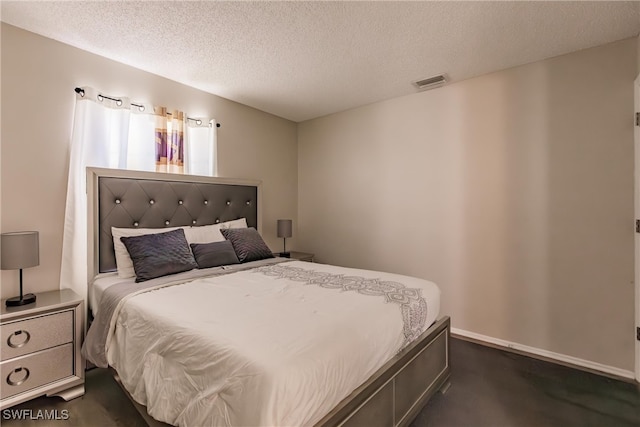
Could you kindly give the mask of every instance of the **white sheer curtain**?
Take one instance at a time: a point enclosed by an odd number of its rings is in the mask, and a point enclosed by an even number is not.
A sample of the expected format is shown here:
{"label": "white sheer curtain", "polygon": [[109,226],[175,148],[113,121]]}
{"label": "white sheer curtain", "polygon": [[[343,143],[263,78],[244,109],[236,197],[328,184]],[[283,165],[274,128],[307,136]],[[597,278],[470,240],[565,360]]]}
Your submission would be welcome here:
{"label": "white sheer curtain", "polygon": [[[133,106],[127,98],[101,96],[94,88],[84,87],[77,96],[72,134],[63,240],[60,288],[70,288],[83,297],[87,296],[87,280],[93,279],[87,277],[87,222],[86,167],[97,167],[151,171],[156,171],[156,142],[154,107],[149,105]],[[185,167],[187,173],[212,176],[215,174],[215,125],[204,128],[210,132],[187,132],[189,151],[193,164],[186,158]]]}
{"label": "white sheer curtain", "polygon": [[185,140],[185,173],[193,175],[213,176],[217,176],[217,126],[215,120],[198,119],[188,119],[187,122]]}
{"label": "white sheer curtain", "polygon": [[[86,171],[87,166],[123,169],[155,170],[155,144],[153,132],[153,121],[137,107],[132,110],[130,100],[119,97],[117,101],[100,96],[98,92],[91,88],[85,87],[76,97],[76,103],[71,140],[71,148],[69,164],[69,178],[67,182],[67,198],[62,246],[62,264],[60,270],[60,287],[70,288],[78,294],[86,298],[87,290],[87,214]],[[129,142],[136,141],[136,145]]]}

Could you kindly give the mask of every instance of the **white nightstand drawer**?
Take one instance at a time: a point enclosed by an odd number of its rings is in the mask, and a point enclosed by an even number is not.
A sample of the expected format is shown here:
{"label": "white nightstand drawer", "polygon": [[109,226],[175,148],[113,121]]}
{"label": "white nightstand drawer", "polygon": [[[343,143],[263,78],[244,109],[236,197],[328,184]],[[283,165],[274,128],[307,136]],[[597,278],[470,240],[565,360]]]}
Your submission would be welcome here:
{"label": "white nightstand drawer", "polygon": [[73,375],[73,343],[63,345],[48,349],[43,351],[7,361],[0,364],[1,379],[2,381],[0,388],[1,400],[9,397],[35,388]]}
{"label": "white nightstand drawer", "polygon": [[4,361],[19,356],[31,353],[73,341],[73,311],[70,310],[62,312],[4,324],[0,327],[1,351],[1,360]]}

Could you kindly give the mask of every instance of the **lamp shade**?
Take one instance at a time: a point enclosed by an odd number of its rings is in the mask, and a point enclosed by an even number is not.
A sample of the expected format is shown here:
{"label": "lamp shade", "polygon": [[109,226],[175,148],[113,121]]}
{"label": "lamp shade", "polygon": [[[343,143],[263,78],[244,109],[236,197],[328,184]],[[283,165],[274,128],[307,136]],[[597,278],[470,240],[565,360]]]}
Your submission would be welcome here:
{"label": "lamp shade", "polygon": [[292,220],[288,219],[281,219],[277,220],[277,237],[282,238],[288,238],[292,237]]}
{"label": "lamp shade", "polygon": [[21,232],[13,232],[0,234],[0,269],[4,270],[19,269],[33,267],[39,265],[39,233],[36,231],[25,231]]}

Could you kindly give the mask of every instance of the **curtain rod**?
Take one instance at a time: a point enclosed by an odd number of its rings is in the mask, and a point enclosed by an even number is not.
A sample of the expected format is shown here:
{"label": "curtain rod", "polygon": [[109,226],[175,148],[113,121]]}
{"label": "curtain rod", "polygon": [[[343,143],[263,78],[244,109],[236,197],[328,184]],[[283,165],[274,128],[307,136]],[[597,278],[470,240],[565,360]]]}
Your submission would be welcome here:
{"label": "curtain rod", "polygon": [[[100,94],[99,93],[98,98],[103,98],[108,99],[114,101],[119,105],[121,105],[122,101],[122,100],[115,98],[110,97]],[[84,90],[81,88],[77,87],[73,90],[82,96],[84,96]],[[136,104],[132,102],[131,101],[131,105],[137,107],[141,110],[139,111],[144,111],[144,106],[140,104]],[[187,120],[191,120],[193,121],[200,122],[200,123],[197,124],[200,126],[201,120],[188,117],[187,116]],[[220,123],[216,123],[216,127],[220,127],[221,125]],[[166,114],[171,115],[171,112]]]}

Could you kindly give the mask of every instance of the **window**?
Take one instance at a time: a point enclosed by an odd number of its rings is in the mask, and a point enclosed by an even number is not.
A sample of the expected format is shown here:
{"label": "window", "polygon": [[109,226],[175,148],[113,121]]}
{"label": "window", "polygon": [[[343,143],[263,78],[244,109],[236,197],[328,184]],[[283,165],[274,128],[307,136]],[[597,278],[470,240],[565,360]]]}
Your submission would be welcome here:
{"label": "window", "polygon": [[128,99],[103,95],[90,87],[76,89],[77,96],[71,142],[61,273],[61,281],[80,295],[86,296],[87,270],[87,232],[86,167],[114,168],[147,171],[158,171],[212,176],[216,175],[216,123],[212,120],[201,118],[190,118],[182,112],[176,111],[169,112],[166,107],[154,107],[150,105],[131,103]]}

